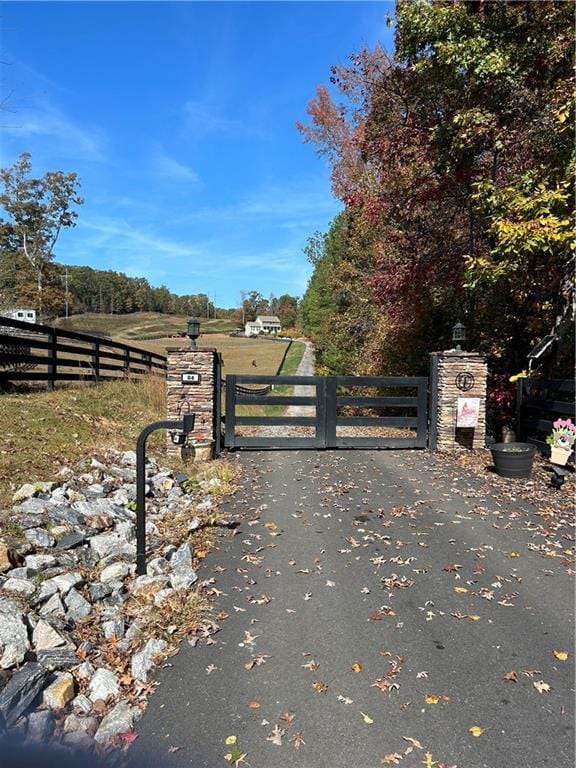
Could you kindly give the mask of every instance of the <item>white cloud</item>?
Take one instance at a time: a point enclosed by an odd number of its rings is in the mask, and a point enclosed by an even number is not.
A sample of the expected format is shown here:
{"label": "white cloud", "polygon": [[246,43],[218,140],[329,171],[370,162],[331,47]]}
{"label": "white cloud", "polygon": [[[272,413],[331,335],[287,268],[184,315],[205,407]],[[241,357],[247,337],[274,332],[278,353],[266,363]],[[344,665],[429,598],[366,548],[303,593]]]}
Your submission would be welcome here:
{"label": "white cloud", "polygon": [[71,157],[96,162],[101,162],[105,160],[103,148],[104,141],[101,132],[95,129],[82,126],[69,119],[60,109],[45,99],[38,99],[30,106],[4,117],[2,124],[2,131],[5,136],[16,138],[49,137],[58,141],[60,151]]}
{"label": "white cloud", "polygon": [[157,175],[167,178],[175,180],[187,181],[193,183],[199,183],[199,177],[193,169],[161,151],[157,153],[154,162],[154,169]]}

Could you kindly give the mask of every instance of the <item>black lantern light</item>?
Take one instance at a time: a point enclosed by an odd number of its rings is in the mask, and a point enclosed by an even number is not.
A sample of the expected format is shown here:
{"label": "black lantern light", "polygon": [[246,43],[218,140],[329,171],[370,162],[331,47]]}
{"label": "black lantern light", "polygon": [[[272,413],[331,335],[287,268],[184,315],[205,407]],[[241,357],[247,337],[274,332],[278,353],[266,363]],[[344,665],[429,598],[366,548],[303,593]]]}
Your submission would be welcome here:
{"label": "black lantern light", "polygon": [[456,344],[456,351],[462,351],[460,343],[466,339],[466,331],[465,327],[461,322],[457,322],[453,328],[452,339]]}
{"label": "black lantern light", "polygon": [[196,349],[196,341],[200,334],[200,322],[197,318],[192,318],[187,321],[187,334],[191,341],[190,349]]}

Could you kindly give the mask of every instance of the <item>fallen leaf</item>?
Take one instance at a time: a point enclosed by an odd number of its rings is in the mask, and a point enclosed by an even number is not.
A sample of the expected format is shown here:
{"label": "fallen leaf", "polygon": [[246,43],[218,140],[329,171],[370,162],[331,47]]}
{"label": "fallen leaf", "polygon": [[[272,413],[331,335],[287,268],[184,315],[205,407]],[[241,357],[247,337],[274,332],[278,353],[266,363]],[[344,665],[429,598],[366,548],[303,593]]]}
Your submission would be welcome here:
{"label": "fallen leaf", "polygon": [[384,764],[393,764],[398,765],[402,759],[403,756],[401,754],[394,752],[396,753],[389,753],[384,756],[381,762]]}
{"label": "fallen leaf", "polygon": [[233,735],[229,736],[225,739],[225,744],[229,746],[231,745],[235,745],[237,742],[237,736]]}
{"label": "fallen leaf", "polygon": [[261,708],[261,704],[257,701],[250,701],[248,705],[250,709],[257,709]]}
{"label": "fallen leaf", "polygon": [[233,764],[237,768],[241,762],[246,762],[245,759],[248,753],[242,753],[239,748],[235,747],[231,752],[227,753],[224,757],[227,761]]}
{"label": "fallen leaf", "polygon": [[280,719],[286,723],[288,727],[290,727],[295,717],[295,714],[287,711],[283,713],[280,717]]}
{"label": "fallen leaf", "polygon": [[315,681],[312,686],[314,690],[318,693],[322,694],[326,694],[326,693],[328,689],[328,685],[320,681]]}
{"label": "fallen leaf", "polygon": [[274,744],[278,746],[282,746],[282,739],[285,733],[285,730],[281,728],[276,724],[273,729],[272,733],[266,737],[266,741],[267,740]]}
{"label": "fallen leaf", "polygon": [[486,730],[478,726],[473,726],[469,728],[469,732],[475,737],[480,737],[485,731]]}
{"label": "fallen leaf", "polygon": [[516,670],[512,670],[512,671],[507,673],[503,675],[502,679],[506,681],[517,682],[517,678],[518,679]]}
{"label": "fallen leaf", "polygon": [[131,732],[125,732],[117,734],[117,738],[121,741],[126,744],[130,744],[134,742],[138,738],[138,734]]}
{"label": "fallen leaf", "polygon": [[299,749],[300,747],[301,746],[305,744],[302,733],[303,732],[299,731],[294,734],[294,735],[290,740],[290,741],[293,745],[295,749]]}
{"label": "fallen leaf", "polygon": [[463,587],[454,587],[454,591],[457,593],[468,593],[469,590],[467,588]]}
{"label": "fallen leaf", "polygon": [[565,651],[561,651],[555,650],[554,649],[553,654],[555,658],[561,661],[565,661],[569,658],[569,653]]}
{"label": "fallen leaf", "polygon": [[434,705],[439,703],[440,701],[440,697],[436,695],[426,695],[425,698],[425,702],[428,704]]}
{"label": "fallen leaf", "polygon": [[424,764],[425,768],[432,768],[436,765],[438,764],[436,760],[435,762],[433,759],[432,753],[428,752],[426,752],[424,756],[424,760],[421,762]]}
{"label": "fallen leaf", "polygon": [[206,557],[207,553],[206,551],[200,550],[195,552],[195,557],[202,559]]}
{"label": "fallen leaf", "polygon": [[415,748],[419,749],[423,749],[423,748],[420,742],[416,739],[409,737],[407,737],[403,736],[402,738],[406,741],[410,742],[411,745]]}
{"label": "fallen leaf", "polygon": [[360,663],[356,662],[351,665],[352,672],[359,673],[362,671],[362,667]]}
{"label": "fallen leaf", "polygon": [[170,746],[167,751],[169,752],[167,753],[174,753],[181,750],[183,748],[179,746]]}
{"label": "fallen leaf", "polygon": [[363,719],[366,724],[373,724],[374,721],[373,720],[370,716],[361,711],[360,714],[362,715]]}
{"label": "fallen leaf", "polygon": [[551,686],[549,684],[542,680],[538,681],[533,682],[533,685],[539,693],[549,692],[551,690]]}

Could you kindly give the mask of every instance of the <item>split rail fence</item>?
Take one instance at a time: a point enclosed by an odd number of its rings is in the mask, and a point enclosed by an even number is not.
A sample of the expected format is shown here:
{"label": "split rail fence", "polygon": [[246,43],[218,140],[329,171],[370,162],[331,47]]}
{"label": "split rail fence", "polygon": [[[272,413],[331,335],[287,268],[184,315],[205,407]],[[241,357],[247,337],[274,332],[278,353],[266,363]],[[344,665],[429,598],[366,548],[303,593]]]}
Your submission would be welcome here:
{"label": "split rail fence", "polygon": [[90,381],[95,382],[124,378],[133,378],[152,373],[164,375],[166,370],[166,357],[162,355],[96,336],[74,332],[49,326],[24,322],[8,318],[0,318],[0,387],[12,382],[46,382],[48,389],[53,390],[56,382]]}

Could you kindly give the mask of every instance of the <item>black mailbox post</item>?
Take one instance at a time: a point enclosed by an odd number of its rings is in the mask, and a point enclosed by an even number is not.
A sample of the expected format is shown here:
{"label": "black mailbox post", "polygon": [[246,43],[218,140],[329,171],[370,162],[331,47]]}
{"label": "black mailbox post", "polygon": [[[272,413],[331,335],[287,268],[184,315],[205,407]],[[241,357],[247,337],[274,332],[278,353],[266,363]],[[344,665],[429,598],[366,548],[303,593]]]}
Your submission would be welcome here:
{"label": "black mailbox post", "polygon": [[137,575],[144,575],[146,571],[146,537],[145,492],[146,478],[145,473],[146,451],[146,440],[151,433],[160,429],[166,429],[170,431],[172,442],[176,445],[184,445],[188,434],[194,430],[195,414],[184,414],[182,421],[157,421],[144,428],[138,437],[136,451],[136,482],[137,490],[136,529],[137,550],[136,557]]}

